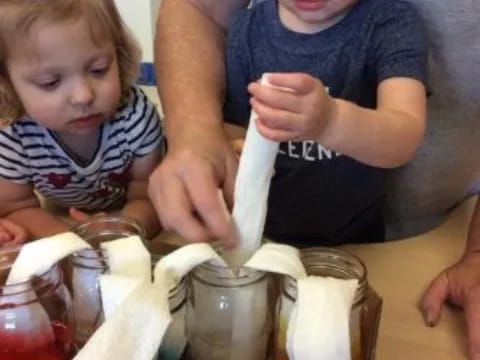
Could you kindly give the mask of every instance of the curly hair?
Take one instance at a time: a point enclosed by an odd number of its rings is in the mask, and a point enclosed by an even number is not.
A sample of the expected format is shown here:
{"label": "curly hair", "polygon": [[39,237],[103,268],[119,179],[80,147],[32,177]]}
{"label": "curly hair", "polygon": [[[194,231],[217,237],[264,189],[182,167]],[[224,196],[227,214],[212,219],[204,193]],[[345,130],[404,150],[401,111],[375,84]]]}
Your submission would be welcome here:
{"label": "curly hair", "polygon": [[130,88],[138,76],[141,57],[140,48],[121,18],[113,0],[1,0],[0,5],[0,125],[7,125],[24,115],[25,111],[20,100],[15,91],[8,74],[7,61],[9,53],[13,46],[23,44],[22,39],[29,35],[33,25],[41,21],[47,24],[52,23],[63,23],[84,18],[88,24],[92,41],[97,44],[106,39],[111,40],[115,47],[121,76],[120,80],[123,100],[127,96]]}

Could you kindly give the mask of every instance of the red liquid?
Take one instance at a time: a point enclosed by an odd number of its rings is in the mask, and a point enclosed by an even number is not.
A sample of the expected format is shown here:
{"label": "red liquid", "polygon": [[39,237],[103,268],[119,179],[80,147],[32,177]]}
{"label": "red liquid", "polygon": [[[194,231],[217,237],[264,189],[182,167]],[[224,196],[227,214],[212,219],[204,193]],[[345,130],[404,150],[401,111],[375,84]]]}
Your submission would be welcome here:
{"label": "red liquid", "polygon": [[[69,329],[63,324],[53,322],[52,325],[55,336],[55,342],[39,348],[26,350],[17,347],[14,351],[4,349],[6,344],[10,349],[15,347],[15,339],[11,339],[4,331],[0,331],[0,360],[69,360],[73,358],[72,339],[72,335]],[[19,343],[22,339],[18,339]]]}

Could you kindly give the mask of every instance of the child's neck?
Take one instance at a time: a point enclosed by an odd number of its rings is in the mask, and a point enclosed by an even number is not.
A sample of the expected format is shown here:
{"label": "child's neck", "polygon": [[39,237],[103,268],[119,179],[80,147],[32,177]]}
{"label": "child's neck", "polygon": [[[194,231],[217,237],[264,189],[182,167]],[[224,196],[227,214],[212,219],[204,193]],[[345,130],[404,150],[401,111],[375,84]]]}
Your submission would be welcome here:
{"label": "child's neck", "polygon": [[83,134],[75,134],[67,133],[53,132],[55,136],[65,150],[69,152],[72,157],[79,163],[83,164],[87,164],[91,162],[96,153],[100,139],[101,132],[101,128],[93,133]]}

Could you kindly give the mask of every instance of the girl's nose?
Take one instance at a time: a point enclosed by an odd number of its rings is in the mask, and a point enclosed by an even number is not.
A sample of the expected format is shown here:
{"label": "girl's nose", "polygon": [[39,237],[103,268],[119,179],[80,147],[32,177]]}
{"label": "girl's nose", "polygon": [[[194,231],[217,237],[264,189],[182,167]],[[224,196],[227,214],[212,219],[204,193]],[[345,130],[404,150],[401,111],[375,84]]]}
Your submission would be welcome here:
{"label": "girl's nose", "polygon": [[88,80],[82,80],[77,82],[74,86],[71,96],[71,101],[73,105],[82,105],[80,106],[90,105],[93,101],[95,96],[94,91],[92,86]]}

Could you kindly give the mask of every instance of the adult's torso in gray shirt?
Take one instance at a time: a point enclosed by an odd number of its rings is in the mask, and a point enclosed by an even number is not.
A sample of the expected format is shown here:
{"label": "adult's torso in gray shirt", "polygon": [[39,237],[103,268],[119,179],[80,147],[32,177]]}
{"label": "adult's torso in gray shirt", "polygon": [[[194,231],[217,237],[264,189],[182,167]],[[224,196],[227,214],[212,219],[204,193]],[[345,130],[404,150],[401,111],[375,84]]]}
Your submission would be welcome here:
{"label": "adult's torso in gray shirt", "polygon": [[428,126],[424,140],[414,160],[402,168],[394,170],[389,177],[389,197],[387,209],[387,238],[398,238],[409,236],[428,230],[443,222],[452,209],[462,201],[480,190],[480,23],[480,0],[409,0],[417,6],[425,20],[430,48],[429,71],[430,86],[432,93],[428,101]]}

